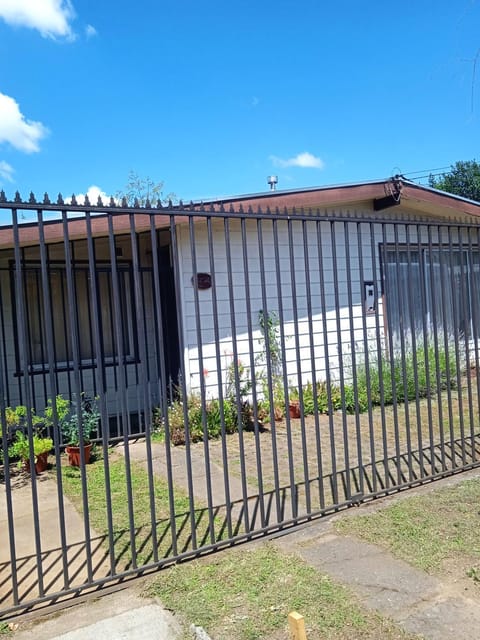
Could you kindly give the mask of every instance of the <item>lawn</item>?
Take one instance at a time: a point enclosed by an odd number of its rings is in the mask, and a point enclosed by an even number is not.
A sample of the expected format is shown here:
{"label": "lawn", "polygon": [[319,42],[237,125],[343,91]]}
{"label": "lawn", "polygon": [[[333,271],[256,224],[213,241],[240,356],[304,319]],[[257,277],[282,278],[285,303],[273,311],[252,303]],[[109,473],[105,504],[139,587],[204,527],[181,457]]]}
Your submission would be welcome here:
{"label": "lawn", "polygon": [[190,623],[203,627],[213,640],[280,640],[289,638],[287,616],[294,609],[304,616],[308,640],[341,640],[354,638],[358,640],[411,640],[418,637],[404,632],[392,622],[376,614],[363,610],[349,591],[307,565],[295,555],[285,554],[269,543],[252,548],[223,552],[219,555],[175,566],[162,572],[147,589],[147,594],[157,596],[166,607],[176,612],[185,625],[185,638]]}
{"label": "lawn", "polygon": [[402,497],[370,514],[353,515],[348,514],[337,520],[335,525],[338,532],[358,537],[366,541],[383,547],[399,558],[427,572],[451,578],[457,582],[469,581],[472,586],[477,583],[480,576],[480,541],[478,535],[480,524],[480,477],[459,482],[453,486],[445,487],[438,486],[433,489],[414,496]]}
{"label": "lawn", "polygon": [[[188,496],[176,487],[173,499],[175,514],[174,518],[170,518],[168,484],[162,479],[157,477],[153,478],[154,500],[150,498],[148,473],[138,462],[131,462],[129,471],[131,491],[127,490],[127,470],[125,458],[113,452],[108,459],[108,475],[110,487],[111,513],[113,536],[113,547],[118,570],[135,565],[139,566],[192,549],[191,522]],[[99,534],[104,536],[104,544],[109,547],[108,526],[108,512],[106,482],[106,466],[101,459],[86,466],[86,480],[90,526]],[[64,492],[80,513],[84,512],[80,469],[71,467],[63,467],[62,472]],[[209,542],[209,524],[206,514],[196,503],[197,509],[193,516],[198,546]],[[214,522],[216,536],[221,537],[222,533],[220,523]],[[176,550],[174,546],[172,524],[176,532]],[[134,523],[130,531],[130,514]]]}

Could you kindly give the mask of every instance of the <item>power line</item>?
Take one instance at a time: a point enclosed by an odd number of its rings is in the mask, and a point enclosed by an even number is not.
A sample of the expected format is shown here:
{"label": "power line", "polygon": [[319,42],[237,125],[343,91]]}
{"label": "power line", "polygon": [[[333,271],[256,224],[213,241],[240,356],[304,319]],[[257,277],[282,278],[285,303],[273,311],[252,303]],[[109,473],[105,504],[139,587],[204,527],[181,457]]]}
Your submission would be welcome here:
{"label": "power line", "polygon": [[429,169],[425,169],[403,173],[404,176],[411,175],[421,173],[427,173],[428,171],[428,175],[432,174],[433,175],[442,175],[440,174],[435,174],[432,172],[439,172],[444,170],[451,169],[451,168],[450,164],[449,166],[440,167]]}

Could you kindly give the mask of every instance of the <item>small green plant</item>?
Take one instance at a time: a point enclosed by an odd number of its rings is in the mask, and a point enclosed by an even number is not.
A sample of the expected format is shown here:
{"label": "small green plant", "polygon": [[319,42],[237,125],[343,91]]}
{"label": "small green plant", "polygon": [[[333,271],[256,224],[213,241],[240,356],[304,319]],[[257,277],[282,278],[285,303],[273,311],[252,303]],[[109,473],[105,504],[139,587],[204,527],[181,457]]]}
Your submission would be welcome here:
{"label": "small green plant", "polygon": [[[6,433],[9,434],[14,430],[20,427],[25,427],[27,424],[28,408],[23,405],[19,405],[13,408],[11,407],[6,407],[5,411],[6,427]],[[42,422],[42,418],[36,414],[32,407],[30,413],[33,426],[36,426]],[[3,425],[0,421],[0,438],[3,433]]]}
{"label": "small green plant", "polygon": [[[17,431],[14,443],[9,448],[8,453],[10,458],[19,458],[19,467],[30,459],[30,445],[29,438],[21,431]],[[53,439],[42,437],[41,433],[33,433],[33,454],[36,463],[39,456],[49,452],[53,447]]]}
{"label": "small green plant", "polygon": [[55,410],[58,423],[61,427],[69,415],[72,403],[61,395],[57,395],[54,402],[50,398],[48,401],[47,406],[44,411],[44,422],[47,427],[52,427],[54,424],[54,416]]}
{"label": "small green plant", "polygon": [[267,349],[270,362],[272,377],[280,377],[283,373],[283,366],[280,336],[280,331],[278,315],[273,311],[266,313],[261,309],[258,313],[258,322],[262,333],[262,337],[259,341],[263,348],[263,353],[259,354],[259,359],[262,363],[266,363],[267,357]]}
{"label": "small green plant", "polygon": [[[273,310],[265,314],[262,308],[258,313],[258,322],[261,332],[260,344],[262,348],[256,359],[256,364],[263,368],[263,372],[257,377],[261,384],[263,397],[258,403],[258,411],[259,419],[269,421],[273,407],[274,420],[281,420],[285,414],[285,396],[283,375],[284,369],[282,351],[280,325],[277,313]],[[271,384],[271,394],[268,376],[268,363],[270,364]]]}
{"label": "small green plant", "polygon": [[[189,393],[184,401],[181,387],[177,389],[177,399],[171,403],[168,409],[168,422],[171,442],[175,445],[185,444],[187,435],[185,424],[185,416],[187,419],[190,442],[202,441],[205,437],[212,438],[220,437],[224,428],[225,433],[232,434],[238,430],[240,418],[243,427],[249,428],[252,422],[252,409],[246,397],[251,387],[248,370],[241,361],[235,362],[231,360],[226,369],[225,387],[222,404],[219,399],[208,399],[203,402],[200,394],[194,391]],[[165,421],[161,411],[158,407],[154,411],[152,428],[157,437],[163,439],[165,435]]]}
{"label": "small green plant", "polygon": [[[82,433],[84,445],[90,442],[93,433],[97,431],[100,416],[97,405],[96,399],[91,400],[82,393],[80,399],[69,403],[69,412],[63,415],[61,422],[61,428],[65,444],[72,446],[79,446],[80,442],[80,433]],[[61,408],[64,401],[62,397]],[[57,398],[57,408],[58,406],[58,396]]]}
{"label": "small green plant", "polygon": [[472,567],[466,572],[468,577],[473,578],[471,579],[475,582],[480,582],[480,569],[476,567]]}

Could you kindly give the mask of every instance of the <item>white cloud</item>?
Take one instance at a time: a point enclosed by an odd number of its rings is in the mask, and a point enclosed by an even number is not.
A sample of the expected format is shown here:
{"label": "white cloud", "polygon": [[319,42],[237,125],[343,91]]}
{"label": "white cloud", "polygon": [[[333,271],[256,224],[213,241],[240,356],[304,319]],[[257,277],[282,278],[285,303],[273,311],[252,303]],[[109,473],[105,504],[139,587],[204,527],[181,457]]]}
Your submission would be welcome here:
{"label": "white cloud", "polygon": [[13,167],[6,162],[4,161],[0,161],[0,183],[2,179],[9,182],[13,182],[13,175],[14,171]]}
{"label": "white cloud", "polygon": [[87,38],[88,39],[97,35],[98,35],[96,28],[89,24],[85,27],[85,34]]}
{"label": "white cloud", "polygon": [[12,98],[4,94],[0,93],[0,144],[4,143],[8,143],[18,150],[28,153],[39,152],[39,141],[48,134],[48,130],[42,123],[28,120],[25,117],[20,111],[18,103]]}
{"label": "white cloud", "polygon": [[[96,205],[98,200],[99,195],[101,197],[104,205],[109,204],[110,200],[110,196],[105,193],[101,188],[95,185],[91,185],[88,189],[86,194],[81,193],[79,194],[75,194],[75,197],[78,204],[83,205],[85,200],[85,194],[87,195],[91,205]],[[66,204],[71,204],[71,197],[69,197],[64,199]]]}
{"label": "white cloud", "polygon": [[76,15],[70,0],[0,0],[0,17],[4,19],[7,24],[14,26],[21,26],[38,30],[43,37],[48,37],[53,38],[59,37],[73,40],[75,37],[71,27],[71,22]]}
{"label": "white cloud", "polygon": [[283,159],[273,155],[270,156],[270,159],[274,165],[274,166],[284,168],[291,167],[312,168],[323,169],[325,165],[324,161],[320,158],[308,152],[302,152],[291,158],[287,159]]}

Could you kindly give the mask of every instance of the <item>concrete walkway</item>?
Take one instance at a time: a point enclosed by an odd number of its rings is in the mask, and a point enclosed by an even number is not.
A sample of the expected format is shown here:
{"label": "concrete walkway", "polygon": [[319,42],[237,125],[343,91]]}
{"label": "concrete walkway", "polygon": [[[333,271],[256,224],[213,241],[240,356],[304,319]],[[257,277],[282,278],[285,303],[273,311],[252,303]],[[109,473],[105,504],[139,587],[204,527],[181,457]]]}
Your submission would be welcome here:
{"label": "concrete walkway", "polygon": [[110,568],[103,538],[90,529],[88,545],[85,541],[85,528],[83,519],[68,499],[63,497],[66,545],[62,545],[57,490],[57,482],[45,475],[39,475],[36,484],[39,526],[35,527],[34,511],[32,505],[32,484],[31,475],[23,474],[13,475],[11,496],[14,521],[16,580],[14,584],[10,554],[6,488],[5,483],[0,483],[0,610],[15,605],[15,590],[19,601],[31,600],[63,590],[66,583],[71,589],[87,582],[89,571],[96,579],[109,575]]}
{"label": "concrete walkway", "polygon": [[36,621],[26,625],[13,636],[15,640],[71,640],[146,640],[174,640],[180,637],[180,628],[173,615],[161,607],[158,603],[140,596],[134,586],[122,591],[103,596],[96,600],[76,605],[42,621]]}
{"label": "concrete walkway", "polygon": [[355,593],[362,605],[392,619],[408,632],[418,634],[428,640],[472,640],[480,636],[480,602],[466,596],[461,588],[453,584],[444,582],[419,570],[396,558],[386,551],[376,546],[362,542],[355,538],[336,535],[330,522],[317,522],[276,540],[276,544],[283,550],[295,553],[320,572],[330,575],[334,580],[345,585]]}

